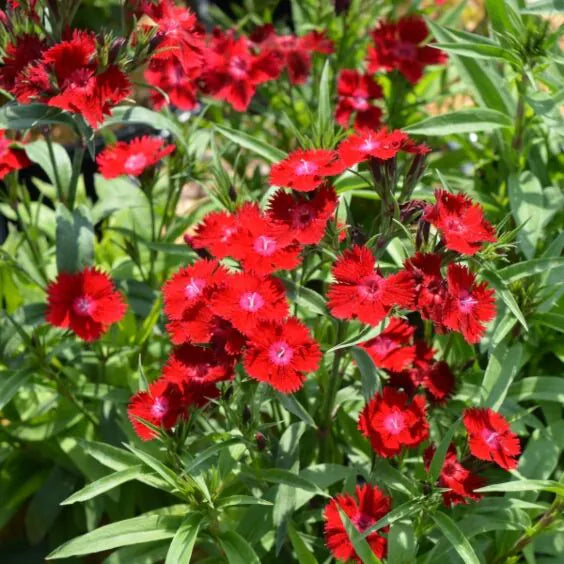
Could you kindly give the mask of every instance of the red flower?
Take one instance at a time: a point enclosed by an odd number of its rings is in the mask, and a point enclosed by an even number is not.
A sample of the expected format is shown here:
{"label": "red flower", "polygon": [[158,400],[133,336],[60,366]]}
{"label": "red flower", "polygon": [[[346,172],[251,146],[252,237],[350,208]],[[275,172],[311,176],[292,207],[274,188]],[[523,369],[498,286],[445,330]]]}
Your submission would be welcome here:
{"label": "red flower", "polygon": [[285,318],[288,314],[288,305],[283,284],[279,279],[258,277],[247,273],[239,273],[232,276],[223,289],[217,293],[211,304],[212,311],[217,315],[229,321],[241,332],[248,335],[253,331],[258,323],[264,321],[275,321]]}
{"label": "red flower", "polygon": [[366,130],[350,136],[341,143],[338,148],[339,155],[345,167],[350,167],[358,163],[374,158],[385,160],[395,157],[402,148],[403,143],[407,139],[407,135],[400,130],[396,130],[389,132],[385,129],[377,131]]}
{"label": "red flower", "polygon": [[357,318],[364,323],[376,325],[385,318],[393,306],[408,307],[412,304],[414,291],[413,281],[407,272],[403,271],[384,278],[379,270],[375,270],[375,258],[367,247],[355,246],[351,249],[347,249],[334,265],[332,271],[336,283],[331,284],[328,291],[328,307],[334,316],[341,319],[350,319]]}
{"label": "red flower", "polygon": [[403,448],[411,448],[415,447],[427,439],[429,432],[429,427],[426,417],[426,402],[424,397],[417,394],[409,405],[407,393],[388,387],[384,387],[381,394],[376,394],[370,402],[364,408],[359,417],[359,429],[371,442],[372,447],[379,456],[390,458],[400,453]]}
{"label": "red flower", "polygon": [[463,422],[468,434],[469,447],[472,455],[479,459],[494,462],[504,469],[510,470],[516,468],[518,463],[516,458],[521,452],[519,440],[516,434],[512,432],[509,423],[502,415],[488,408],[473,408],[464,410],[463,417]]}
{"label": "red flower", "polygon": [[319,243],[324,235],[328,219],[332,216],[337,206],[337,195],[334,189],[330,187],[322,187],[309,198],[298,194],[291,194],[279,189],[270,200],[267,212],[268,216],[273,222],[282,224],[293,233],[295,240],[302,245],[315,244]]}
{"label": "red flower", "polygon": [[440,232],[447,248],[464,254],[473,255],[481,249],[483,242],[496,242],[495,231],[492,225],[484,219],[482,207],[478,204],[474,204],[471,198],[463,194],[454,195],[444,190],[435,190],[436,204],[428,207],[422,218],[436,227]]}
{"label": "red flower", "polygon": [[427,38],[429,34],[427,27],[423,19],[418,16],[407,16],[400,19],[397,23],[391,22],[380,22],[379,26],[372,32],[373,47],[369,48],[368,55],[368,71],[374,73],[381,69],[391,71],[396,69],[404,75],[408,81],[414,84],[418,82],[422,76],[424,67],[431,64],[442,64],[448,59],[445,53],[428,45],[421,45]]}
{"label": "red flower", "polygon": [[476,283],[474,274],[465,267],[458,264],[450,264],[447,271],[448,293],[444,307],[444,324],[449,328],[460,332],[469,343],[478,343],[485,332],[485,324],[493,319],[496,315],[495,298],[495,292],[485,283]]}
{"label": "red flower", "polygon": [[41,56],[46,47],[45,42],[35,35],[25,34],[16,38],[15,43],[8,43],[5,48],[5,52],[0,69],[0,87],[11,93],[15,93],[14,88],[18,76],[31,63],[41,58]]}
{"label": "red flower", "polygon": [[455,377],[446,361],[440,361],[433,364],[430,369],[425,371],[421,383],[431,397],[432,400],[440,404],[444,403],[453,395],[456,383]]}
{"label": "red flower", "polygon": [[[362,533],[385,516],[391,510],[391,498],[385,495],[378,487],[367,484],[356,486],[356,498],[349,494],[341,494],[327,504],[324,510],[325,525],[324,529],[327,546],[336,560],[347,561],[353,560],[358,563],[362,561],[356,552],[343,524],[338,507],[345,513],[358,531]],[[368,535],[366,539],[373,553],[380,559],[385,557],[387,549],[387,539],[385,535],[389,529],[388,525]]]}
{"label": "red flower", "polygon": [[191,388],[201,387],[205,388],[218,382],[231,379],[233,375],[233,361],[222,355],[216,353],[211,349],[185,344],[174,350],[163,370],[163,378],[169,382],[177,384],[181,389],[185,383],[189,383]]}
{"label": "red flower", "polygon": [[[443,502],[448,507],[460,504],[467,504],[467,499],[471,499],[477,501],[481,499],[482,495],[474,491],[484,486],[486,482],[480,477],[464,467],[457,458],[455,446],[451,443],[447,451],[439,477],[439,487],[446,488],[450,490],[443,493]],[[428,473],[431,462],[436,450],[434,445],[430,445],[424,452],[424,457],[425,469]]]}
{"label": "red flower", "polygon": [[236,111],[245,111],[256,91],[258,85],[278,77],[281,71],[283,62],[278,53],[270,51],[256,55],[252,54],[250,41],[244,37],[236,39],[233,33],[214,30],[213,38],[209,46],[205,51],[205,60],[203,76],[206,91],[215,98],[229,102]]}
{"label": "red flower", "polygon": [[422,319],[430,319],[437,323],[442,323],[443,319],[443,310],[447,294],[447,283],[443,278],[441,272],[441,265],[442,257],[437,254],[419,252],[405,262],[405,268],[412,275],[415,285],[415,308],[421,315]]}
{"label": "red flower", "polygon": [[237,215],[230,214],[222,211],[208,213],[196,228],[195,233],[191,238],[191,246],[196,249],[206,248],[212,255],[220,259],[230,255],[233,238],[238,231],[240,226]]}
{"label": "red flower", "polygon": [[176,424],[179,417],[185,415],[185,406],[182,393],[178,385],[161,378],[152,383],[147,391],[139,392],[131,398],[128,408],[128,416],[133,427],[139,438],[145,441],[151,440],[157,436],[155,431],[136,418],[140,418],[156,426],[166,430],[170,429]]}
{"label": "red flower", "polygon": [[382,112],[380,108],[371,104],[371,101],[382,97],[382,89],[370,74],[362,74],[356,70],[345,69],[340,72],[337,85],[338,100],[335,117],[336,121],[345,128],[349,126],[350,118],[354,112],[354,128],[359,129],[370,129],[375,130],[379,128]]}
{"label": "red flower", "polygon": [[5,131],[0,129],[0,179],[3,179],[7,174],[25,167],[29,166],[31,162],[23,149],[16,147],[12,147],[12,141],[5,137]]}
{"label": "red flower", "polygon": [[[58,93],[48,98],[47,104],[65,110],[81,114],[91,126],[95,127],[104,120],[104,115],[110,115],[112,107],[128,96],[131,90],[131,85],[126,75],[116,65],[111,65],[101,72],[98,65],[95,36],[87,32],[75,30],[71,39],[67,41],[63,41],[44,52],[42,62],[45,68],[52,69]],[[41,100],[45,93],[38,91],[37,95]]]}
{"label": "red flower", "polygon": [[333,53],[333,44],[323,33],[313,32],[301,37],[291,35],[277,36],[273,24],[266,24],[256,29],[251,36],[251,40],[259,46],[263,52],[272,51],[278,53],[288,71],[289,79],[292,84],[305,84],[311,70],[311,53],[316,52],[328,54]]}
{"label": "red flower", "polygon": [[171,279],[166,282],[163,288],[165,314],[172,320],[179,320],[183,318],[184,314],[207,304],[215,291],[224,284],[228,276],[227,270],[215,260],[200,259],[191,266],[180,269],[175,273]]}
{"label": "red flower", "polygon": [[291,393],[300,389],[305,379],[304,373],[312,372],[317,370],[322,355],[318,344],[312,337],[307,327],[295,318],[290,318],[282,322],[272,322],[260,323],[250,338],[248,347],[243,360],[245,369],[250,376],[260,381],[267,382],[277,390],[284,393]]}
{"label": "red flower", "polygon": [[152,166],[175,150],[175,144],[165,145],[165,141],[159,137],[147,135],[135,138],[128,142],[120,142],[106,148],[97,156],[96,161],[103,177],[110,179],[122,175],[128,175],[139,176],[148,168]]}
{"label": "red flower", "polygon": [[76,273],[61,272],[55,281],[49,284],[47,291],[48,295],[48,306],[46,314],[46,319],[51,325],[71,330],[81,338],[87,341],[94,341],[107,331],[110,325],[121,320],[125,313],[127,306],[122,295],[114,289],[112,281],[108,275],[94,268],[86,267],[83,271]]}
{"label": "red flower", "polygon": [[237,215],[238,222],[241,227],[232,238],[231,256],[240,261],[245,269],[260,276],[270,274],[278,270],[292,270],[299,265],[300,246],[294,242],[292,232],[284,226],[270,221],[268,217],[261,213],[256,205],[248,204],[241,208]]}
{"label": "red flower", "polygon": [[[179,57],[174,56],[163,58],[152,58],[144,74],[145,79],[149,85],[159,88],[151,91],[151,103],[154,108],[158,110],[164,107],[169,102],[174,106],[182,110],[193,110],[197,105],[197,93],[198,87],[196,82],[201,73],[201,69],[197,67],[189,69],[185,69]],[[159,90],[161,90],[168,96],[169,100],[166,99]]]}
{"label": "red flower", "polygon": [[411,344],[415,328],[405,321],[398,318],[392,318],[386,328],[376,337],[360,345],[371,357],[374,363],[377,367],[394,371],[401,371],[408,367],[413,362],[415,355],[415,346]]}
{"label": "red flower", "polygon": [[299,149],[294,151],[285,159],[273,165],[271,171],[269,179],[271,184],[278,186],[288,187],[301,192],[309,192],[314,190],[321,185],[326,177],[333,176],[342,172],[343,168],[335,151],[323,149],[319,149],[303,150]]}

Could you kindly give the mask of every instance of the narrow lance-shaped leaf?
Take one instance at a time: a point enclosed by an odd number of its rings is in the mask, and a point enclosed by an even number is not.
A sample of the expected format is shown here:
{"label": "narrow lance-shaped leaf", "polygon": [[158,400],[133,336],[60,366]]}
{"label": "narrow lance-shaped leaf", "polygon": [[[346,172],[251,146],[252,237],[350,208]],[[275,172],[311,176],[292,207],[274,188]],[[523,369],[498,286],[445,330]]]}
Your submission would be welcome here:
{"label": "narrow lance-shaped leaf", "polygon": [[201,514],[192,514],[187,516],[178,529],[172,541],[166,556],[165,564],[189,564],[200,527],[202,518]]}
{"label": "narrow lance-shaped leaf", "polygon": [[440,511],[431,514],[432,518],[459,555],[466,564],[480,564],[480,561],[470,543],[454,521],[447,515]]}

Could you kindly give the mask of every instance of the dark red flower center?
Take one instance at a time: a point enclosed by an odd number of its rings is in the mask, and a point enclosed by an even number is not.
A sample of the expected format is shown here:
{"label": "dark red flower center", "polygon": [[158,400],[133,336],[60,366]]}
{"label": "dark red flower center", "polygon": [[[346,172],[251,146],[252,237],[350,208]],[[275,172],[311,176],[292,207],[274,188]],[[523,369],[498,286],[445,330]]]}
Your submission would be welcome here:
{"label": "dark red flower center", "polygon": [[406,425],[405,418],[404,414],[399,411],[394,411],[385,416],[383,424],[386,431],[393,435],[399,434],[405,429]]}
{"label": "dark red flower center", "polygon": [[491,448],[496,448],[498,444],[499,433],[490,429],[485,428],[480,431],[481,437],[487,445]]}
{"label": "dark red flower center", "polygon": [[474,307],[478,302],[470,293],[466,291],[462,291],[459,296],[458,301],[460,310],[465,313],[468,313],[472,311]]}
{"label": "dark red flower center", "polygon": [[238,56],[234,56],[229,63],[229,71],[232,76],[237,79],[245,79],[248,74],[248,65],[247,61],[243,58]]}
{"label": "dark red flower center", "polygon": [[259,254],[263,256],[271,256],[276,251],[277,247],[277,243],[275,239],[271,237],[262,235],[255,239],[253,247],[255,251]]}
{"label": "dark red flower center", "polygon": [[74,71],[64,80],[64,84],[62,85],[62,89],[78,89],[89,90],[93,88],[93,84],[90,80],[94,77],[92,71],[86,68],[82,68]]}
{"label": "dark red flower center", "polygon": [[459,233],[464,231],[465,230],[465,226],[464,225],[458,217],[449,217],[446,221],[445,225],[447,229],[453,232]]}
{"label": "dark red flower center", "polygon": [[269,349],[268,354],[270,359],[275,365],[280,366],[284,366],[288,365],[291,361],[294,353],[292,349],[287,342],[283,341],[279,341],[272,344]]}
{"label": "dark red flower center", "polygon": [[295,165],[294,170],[296,175],[301,176],[311,175],[315,174],[318,169],[319,168],[317,164],[306,160],[301,158],[300,162]]}
{"label": "dark red flower center", "polygon": [[314,217],[314,212],[308,204],[301,204],[292,209],[292,221],[293,227],[298,228],[302,228],[308,226],[312,221]]}
{"label": "dark red flower center", "polygon": [[356,111],[363,111],[367,109],[368,109],[369,105],[367,98],[364,96],[358,95],[354,95],[352,98],[352,104]]}
{"label": "dark red flower center", "polygon": [[240,299],[240,307],[246,311],[255,312],[263,306],[265,302],[263,297],[256,291],[252,291],[243,293]]}
{"label": "dark red flower center", "polygon": [[80,296],[74,299],[72,306],[75,313],[80,316],[91,316],[95,308],[95,302],[89,295],[83,295],[85,296]]}
{"label": "dark red flower center", "polygon": [[159,420],[163,419],[167,412],[169,408],[169,403],[167,398],[162,396],[157,396],[159,397],[154,398],[153,404],[150,409],[151,416]]}
{"label": "dark red flower center", "polygon": [[206,285],[205,280],[198,278],[190,278],[184,289],[185,295],[188,299],[193,299],[199,296],[202,292]]}
{"label": "dark red flower center", "polygon": [[374,518],[366,513],[359,512],[351,518],[351,520],[358,531],[363,532],[376,522]]}
{"label": "dark red flower center", "polygon": [[417,56],[417,46],[412,43],[402,42],[397,42],[394,46],[393,51],[396,57],[400,59],[409,60],[415,60]]}
{"label": "dark red flower center", "polygon": [[361,279],[360,283],[357,287],[358,292],[363,298],[371,300],[375,300],[379,292],[380,288],[381,277],[375,273]]}
{"label": "dark red flower center", "polygon": [[137,153],[129,156],[126,160],[124,164],[124,170],[129,174],[136,174],[146,166],[148,162],[146,155],[142,153]]}
{"label": "dark red flower center", "polygon": [[370,350],[374,351],[377,355],[383,356],[389,353],[393,349],[397,348],[397,344],[393,340],[386,336],[379,336],[370,346]]}

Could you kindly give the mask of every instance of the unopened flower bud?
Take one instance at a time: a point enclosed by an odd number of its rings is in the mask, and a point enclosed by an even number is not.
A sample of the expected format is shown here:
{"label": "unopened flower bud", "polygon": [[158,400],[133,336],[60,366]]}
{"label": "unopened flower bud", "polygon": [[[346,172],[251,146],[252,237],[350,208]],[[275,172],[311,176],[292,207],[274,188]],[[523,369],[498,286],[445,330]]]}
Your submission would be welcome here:
{"label": "unopened flower bud", "polygon": [[126,43],[126,39],[122,37],[118,37],[113,40],[111,44],[109,49],[108,60],[108,64],[112,65],[116,63],[119,59],[120,55],[122,49]]}
{"label": "unopened flower bud", "polygon": [[237,193],[233,185],[230,185],[229,189],[228,190],[228,195],[231,201],[236,202],[237,200]]}
{"label": "unopened flower bud", "polygon": [[243,412],[242,419],[244,424],[247,425],[251,419],[251,411],[249,407],[249,406],[246,405],[243,410]]}
{"label": "unopened flower bud", "polygon": [[255,435],[255,440],[259,451],[263,451],[266,448],[267,444],[266,438],[261,432],[257,432]]}

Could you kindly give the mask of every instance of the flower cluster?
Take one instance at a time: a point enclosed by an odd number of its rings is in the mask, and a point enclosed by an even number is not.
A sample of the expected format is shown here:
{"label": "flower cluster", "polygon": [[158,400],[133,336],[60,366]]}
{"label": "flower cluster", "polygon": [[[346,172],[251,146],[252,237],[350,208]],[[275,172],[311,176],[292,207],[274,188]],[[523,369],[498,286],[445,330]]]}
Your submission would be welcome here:
{"label": "flower cluster", "polygon": [[8,174],[26,167],[32,164],[22,147],[7,138],[4,130],[0,130],[0,179],[2,179]]}
{"label": "flower cluster", "polygon": [[173,5],[172,0],[161,0],[157,3],[143,2],[136,13],[149,19],[151,25],[157,28],[158,51],[152,56],[144,77],[150,85],[156,87],[151,96],[154,107],[160,108],[169,102],[182,110],[191,110],[197,106],[199,92],[227,102],[237,111],[243,111],[247,109],[259,85],[279,78],[285,68],[292,84],[304,84],[311,71],[313,53],[329,54],[333,52],[333,46],[323,33],[311,32],[301,37],[293,35],[278,35],[271,24],[259,27],[250,36],[236,35],[234,31],[215,29],[209,34],[204,33],[195,16],[189,9]]}

